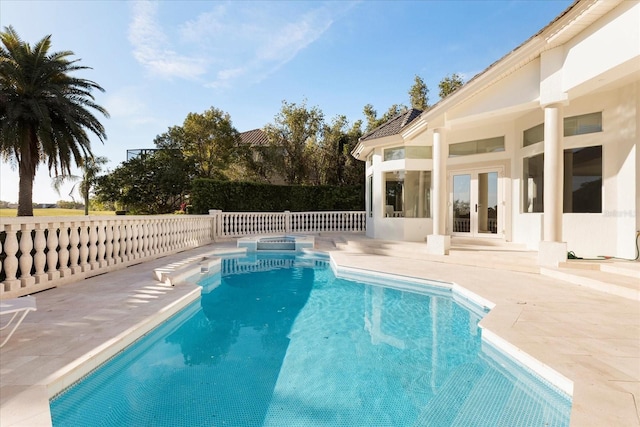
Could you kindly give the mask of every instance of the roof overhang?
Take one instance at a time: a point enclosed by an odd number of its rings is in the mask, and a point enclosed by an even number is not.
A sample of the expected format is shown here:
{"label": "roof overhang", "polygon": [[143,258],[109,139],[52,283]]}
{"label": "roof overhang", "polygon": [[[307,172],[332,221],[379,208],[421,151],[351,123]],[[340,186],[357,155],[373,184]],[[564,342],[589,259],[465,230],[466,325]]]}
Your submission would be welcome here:
{"label": "roof overhang", "polygon": [[[412,123],[409,128],[421,126],[425,122],[430,123],[443,121],[443,118],[448,110],[469,100],[482,91],[499,82],[537,58],[545,51],[550,50],[563,44],[570,40],[590,25],[620,4],[624,0],[578,0],[557,18],[521,45],[491,65],[482,72],[475,76],[459,89],[433,106]],[[444,118],[444,128],[453,125]],[[411,132],[412,128],[406,131]]]}
{"label": "roof overhang", "polygon": [[375,148],[392,145],[403,144],[404,141],[401,135],[391,135],[385,137],[364,141],[359,141],[355,148],[352,150],[351,155],[355,158],[362,161],[366,160],[367,157]]}

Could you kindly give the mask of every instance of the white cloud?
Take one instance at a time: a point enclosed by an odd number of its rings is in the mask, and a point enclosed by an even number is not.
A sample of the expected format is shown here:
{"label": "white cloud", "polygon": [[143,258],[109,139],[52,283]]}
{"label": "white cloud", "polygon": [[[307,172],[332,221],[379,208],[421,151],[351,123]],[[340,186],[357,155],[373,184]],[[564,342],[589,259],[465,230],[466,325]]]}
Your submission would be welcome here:
{"label": "white cloud", "polygon": [[188,42],[197,43],[201,42],[205,38],[213,37],[218,33],[222,33],[225,29],[225,24],[223,20],[226,16],[227,8],[225,4],[215,6],[213,11],[200,14],[195,20],[188,21],[181,26],[180,33],[184,41]]}
{"label": "white cloud", "polygon": [[158,23],[158,18],[157,14],[158,4],[145,1],[133,3],[133,17],[129,29],[129,40],[134,49],[133,54],[136,60],[153,73],[168,78],[177,77],[193,79],[205,73],[206,69],[206,61],[202,57],[182,55],[164,46],[169,46],[169,40]]}
{"label": "white cloud", "polygon": [[[212,8],[188,20],[171,27],[159,20],[158,7],[174,7],[177,3],[157,3],[141,2],[134,5],[132,22],[130,26],[129,39],[134,48],[134,56],[138,61],[155,74],[166,77],[177,77],[209,81],[206,86],[220,89],[230,87],[241,81],[247,84],[259,82],[293,59],[303,50],[323,36],[340,15],[351,9],[354,3],[344,2],[312,3],[270,2],[237,2],[215,3]],[[173,33],[176,37],[167,37]]]}

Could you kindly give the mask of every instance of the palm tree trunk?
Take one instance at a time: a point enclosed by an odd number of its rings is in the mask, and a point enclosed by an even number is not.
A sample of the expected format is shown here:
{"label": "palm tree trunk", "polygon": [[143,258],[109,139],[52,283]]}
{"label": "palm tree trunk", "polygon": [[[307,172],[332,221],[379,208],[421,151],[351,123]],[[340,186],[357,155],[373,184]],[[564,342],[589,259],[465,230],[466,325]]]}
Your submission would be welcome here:
{"label": "palm tree trunk", "polygon": [[23,166],[21,157],[19,168],[19,184],[18,207],[17,216],[33,216],[33,184],[35,175],[31,173],[28,167]]}
{"label": "palm tree trunk", "polygon": [[37,165],[39,160],[38,155],[38,141],[35,129],[31,128],[26,130],[20,155],[18,168],[19,170],[19,184],[18,207],[17,216],[33,216],[33,185],[35,177]]}
{"label": "palm tree trunk", "polygon": [[83,188],[84,209],[84,215],[87,216],[89,215],[89,192],[88,185]]}

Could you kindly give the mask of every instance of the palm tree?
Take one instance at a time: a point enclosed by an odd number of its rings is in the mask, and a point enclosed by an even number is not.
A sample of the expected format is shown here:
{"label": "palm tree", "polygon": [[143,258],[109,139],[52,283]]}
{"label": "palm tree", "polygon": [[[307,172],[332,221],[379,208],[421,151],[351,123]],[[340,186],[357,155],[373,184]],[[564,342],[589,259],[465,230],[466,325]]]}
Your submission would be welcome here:
{"label": "palm tree", "polygon": [[96,110],[108,118],[108,111],[95,103],[91,92],[95,89],[104,92],[103,88],[93,81],[70,76],[72,72],[90,68],[77,65],[78,60],[68,59],[74,54],[70,51],[50,53],[51,35],[47,36],[32,46],[22,41],[10,25],[0,35],[0,129],[0,154],[4,160],[17,163],[19,174],[18,216],[33,216],[32,197],[34,179],[39,162],[46,163],[50,173],[56,175],[70,175],[71,164],[82,165],[84,159],[93,157],[87,130],[97,136],[102,143],[106,138],[105,129],[89,109]]}
{"label": "palm tree", "polygon": [[[99,174],[102,170],[102,166],[108,163],[108,158],[102,156],[85,158],[81,166],[82,172],[82,177],[66,174],[57,176],[53,180],[53,187],[58,194],[60,194],[61,185],[68,181],[75,182],[80,181],[79,186],[79,191],[84,201],[84,215],[89,215],[90,193],[91,189],[95,184]],[[72,195],[76,187],[75,184],[69,194],[75,202]]]}

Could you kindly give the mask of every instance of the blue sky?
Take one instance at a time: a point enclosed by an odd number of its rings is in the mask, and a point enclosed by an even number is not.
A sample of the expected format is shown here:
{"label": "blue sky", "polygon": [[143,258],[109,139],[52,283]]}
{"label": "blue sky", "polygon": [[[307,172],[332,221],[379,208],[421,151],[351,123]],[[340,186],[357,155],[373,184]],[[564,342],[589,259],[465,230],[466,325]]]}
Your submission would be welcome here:
{"label": "blue sky", "polygon": [[[192,1],[134,2],[120,1],[53,1],[1,0],[0,5],[0,27],[13,26],[23,40],[32,44],[46,35],[52,34],[52,51],[72,50],[83,65],[92,67],[77,75],[98,82],[107,92],[96,94],[97,102],[109,111],[111,118],[103,120],[109,138],[103,145],[95,138],[92,146],[94,154],[108,157],[110,170],[126,160],[126,149],[153,148],[153,139],[171,126],[181,125],[189,112],[202,112],[213,106],[229,113],[234,125],[240,132],[262,127],[272,122],[284,100],[319,107],[327,119],[344,114],[352,123],[363,118],[362,109],[369,102],[381,115],[394,103],[409,104],[408,91],[416,74],[421,76],[429,88],[431,104],[438,100],[438,82],[445,76],[455,72],[469,79],[525,41],[571,5],[571,0],[503,1],[337,1],[319,2],[287,1],[242,1],[226,2]],[[47,169],[39,167],[34,186],[34,202],[45,203],[71,199],[68,195],[72,185],[65,186],[59,195],[53,191]],[[0,200],[17,202],[18,172],[3,162],[0,166]]]}

